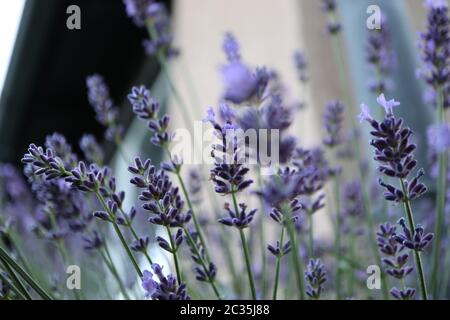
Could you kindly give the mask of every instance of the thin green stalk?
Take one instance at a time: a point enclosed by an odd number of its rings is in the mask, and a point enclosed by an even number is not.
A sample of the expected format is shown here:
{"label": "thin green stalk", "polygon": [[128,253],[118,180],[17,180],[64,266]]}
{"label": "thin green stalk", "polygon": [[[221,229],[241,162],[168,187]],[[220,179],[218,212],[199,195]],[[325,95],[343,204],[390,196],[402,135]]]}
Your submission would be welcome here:
{"label": "thin green stalk", "polygon": [[[179,105],[184,119],[186,123],[188,123],[191,128],[193,123],[192,119],[187,111],[188,109],[180,95],[173,82],[168,69],[169,69],[165,55],[162,51],[158,50],[156,53],[156,56],[161,66],[162,70],[166,77],[169,87],[172,92],[174,97]],[[158,39],[158,37],[152,21],[147,21],[146,25],[148,33],[152,39]]]}
{"label": "thin green stalk", "polygon": [[[442,236],[444,229],[444,222],[447,188],[448,155],[447,151],[438,154],[438,161],[439,171],[437,180],[436,201],[436,209],[435,228],[434,232],[435,236],[433,244],[432,259],[432,265],[430,286],[431,288],[433,298],[438,298],[438,291],[439,287],[437,278],[439,274]],[[445,123],[443,88],[437,88],[437,106],[438,120],[439,124]]]}
{"label": "thin green stalk", "polygon": [[9,241],[9,245],[11,246],[12,251],[16,254],[18,259],[22,264],[24,268],[27,272],[30,272],[30,269],[27,261],[21,252],[18,245],[17,244],[12,233],[8,232],[7,236]]}
{"label": "thin green stalk", "polygon": [[[281,260],[282,256],[280,255],[278,255],[276,259],[276,268],[275,275],[274,286],[273,290],[272,299],[275,300],[277,299],[277,295],[279,279],[280,268],[281,264]],[[284,236],[285,229],[283,225],[282,225],[281,229],[280,242],[280,248],[284,247],[283,246]]]}
{"label": "thin green stalk", "polygon": [[[264,224],[265,210],[265,206],[264,202],[260,196],[261,213],[258,221],[259,233],[259,237],[261,253],[262,273],[261,281],[262,285],[261,286],[262,298],[265,299],[267,292],[267,263],[265,247],[266,247],[265,231]],[[261,189],[263,185],[261,174],[261,168],[262,167],[258,166],[257,175],[257,179],[259,188]]]}
{"label": "thin green stalk", "polygon": [[[70,264],[68,262],[69,260],[69,256],[66,248],[64,243],[62,239],[55,239],[55,244],[60,256],[64,267],[66,267]],[[48,213],[50,214],[49,215],[52,226],[54,230],[58,230],[59,226],[56,218],[56,214],[52,211]],[[76,290],[72,290],[74,294],[76,300],[81,300],[80,294],[79,294],[78,290],[74,289]]]}
{"label": "thin green stalk", "polygon": [[[413,250],[416,264],[418,281],[421,293],[422,299],[427,301],[428,296],[423,267],[423,265],[420,252],[416,250]],[[407,197],[404,201],[404,206],[405,212],[411,233],[415,231],[415,226],[414,219],[410,202],[410,201]],[[402,190],[404,195],[408,194],[406,189],[404,180],[400,179]]]}
{"label": "thin green stalk", "polygon": [[129,157],[129,156],[124,149],[123,146],[122,140],[120,138],[116,138],[114,142],[115,142],[117,149],[119,153],[119,154],[124,162],[128,164],[131,163],[131,159],[133,158]]}
{"label": "thin green stalk", "polygon": [[[5,277],[1,270],[0,271],[0,280],[1,280],[9,286],[12,290],[13,291],[18,295],[21,300],[29,300],[16,286]],[[1,261],[1,257],[0,259]]]}
{"label": "thin green stalk", "polygon": [[337,175],[334,178],[334,186],[336,210],[336,231],[335,239],[337,263],[336,270],[336,291],[338,300],[342,299],[341,280],[341,275],[342,271],[341,266],[342,257],[341,242],[341,228],[340,205],[340,187]]}
{"label": "thin green stalk", "polygon": [[12,259],[4,249],[0,247],[0,258],[4,261],[20,275],[23,279],[29,285],[45,300],[52,300],[52,298],[34,279],[19,265]]}
{"label": "thin green stalk", "polygon": [[109,261],[108,257],[105,253],[104,250],[106,251],[106,247],[103,251],[101,248],[99,250],[100,254],[111,273],[116,280],[118,284],[119,288],[123,295],[126,300],[130,300],[130,298],[122,281],[112,261]]}
{"label": "thin green stalk", "polygon": [[[256,292],[251,264],[250,259],[250,255],[248,251],[247,241],[246,240],[245,235],[242,229],[239,229],[240,236],[244,254],[246,265],[251,292],[253,300],[257,300]],[[238,214],[239,210],[235,193],[234,191],[231,192],[235,211],[236,214]]]}
{"label": "thin green stalk", "polygon": [[208,267],[207,267],[205,262],[195,242],[192,238],[189,232],[185,226],[183,229],[187,239],[193,249],[194,249],[195,253],[199,259],[201,265],[205,273],[208,277],[208,281],[211,285],[214,292],[216,296],[219,300],[222,300],[221,296],[217,288],[215,283],[215,279],[212,277],[210,277]]}
{"label": "thin green stalk", "polygon": [[284,208],[283,213],[287,222],[287,229],[290,240],[292,247],[292,257],[294,266],[294,270],[297,282],[298,292],[299,290],[299,296],[301,300],[306,300],[305,293],[303,263],[300,255],[298,246],[298,242],[295,229],[292,220],[290,208]]}
{"label": "thin green stalk", "polygon": [[309,225],[308,240],[309,244],[308,247],[309,251],[309,255],[311,259],[314,257],[314,239],[313,220],[313,214],[312,214],[309,212],[307,212],[307,216],[309,221]]}
{"label": "thin green stalk", "polygon": [[95,193],[103,208],[105,209],[109,216],[113,225],[115,231],[126,252],[136,271],[140,279],[143,275],[136,260],[126,242],[126,241],[115,220],[115,216],[114,215],[110,210],[106,203],[104,198],[103,197],[99,192],[100,191],[96,191]]}
{"label": "thin green stalk", "polygon": [[[128,229],[129,228],[132,235],[135,240],[138,241],[140,239],[137,233],[132,225],[132,223],[124,211],[122,207],[119,207],[119,211],[120,211],[127,224]],[[142,252],[151,266],[153,263],[151,258],[148,253],[147,249],[146,249]]]}
{"label": "thin green stalk", "polygon": [[[347,85],[348,77],[344,67],[345,63],[342,45],[338,35],[332,35],[333,43],[333,47],[335,62],[338,68],[340,84],[347,104],[349,108],[350,120],[353,129],[357,130],[356,119],[356,114],[352,100],[350,95],[350,91]],[[362,191],[364,208],[367,218],[368,227],[371,235],[369,238],[373,254],[377,262],[381,264],[381,257],[378,251],[375,236],[375,225],[372,214],[367,190],[364,187]],[[352,134],[352,147],[358,158],[359,177],[363,185],[365,180],[364,178],[367,174],[363,172],[360,148],[359,143],[355,134]],[[390,299],[385,274],[382,272],[381,277],[383,298],[386,300]],[[331,19],[337,19],[333,15]]]}
{"label": "thin green stalk", "polygon": [[180,269],[177,255],[177,251],[175,248],[174,242],[172,237],[172,233],[171,232],[170,227],[166,226],[166,228],[168,235],[171,248],[174,260],[174,263],[176,271],[178,283],[181,284],[182,280],[181,275],[181,269]]}
{"label": "thin green stalk", "polygon": [[184,182],[180,172],[176,172],[176,175],[178,179],[180,185],[185,198],[188,206],[191,212],[194,225],[199,237],[199,239],[205,251],[205,253],[208,259],[210,259],[209,253],[207,249],[206,242],[204,239],[203,233],[200,225],[198,221],[191,201]]}
{"label": "thin green stalk", "polygon": [[16,285],[19,290],[22,294],[28,300],[32,300],[32,298],[25,287],[12,269],[6,261],[1,257],[0,258],[0,259],[5,269],[13,281]]}

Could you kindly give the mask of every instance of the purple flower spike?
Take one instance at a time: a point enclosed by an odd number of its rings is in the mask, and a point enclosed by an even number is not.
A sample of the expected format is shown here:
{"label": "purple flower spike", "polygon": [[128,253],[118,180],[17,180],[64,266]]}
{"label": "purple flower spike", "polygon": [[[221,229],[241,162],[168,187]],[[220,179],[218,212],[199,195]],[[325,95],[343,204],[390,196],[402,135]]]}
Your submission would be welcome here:
{"label": "purple flower spike", "polygon": [[115,106],[113,101],[110,96],[109,89],[102,76],[95,74],[88,77],[86,81],[89,101],[96,114],[97,121],[106,127],[107,129],[105,136],[107,140],[114,142],[120,141],[123,134],[123,128],[119,123],[119,109]]}
{"label": "purple flower spike", "polygon": [[307,283],[307,287],[306,294],[312,299],[316,300],[320,299],[324,289],[324,284],[327,280],[326,273],[324,269],[324,265],[321,263],[320,259],[311,259],[308,264],[305,273],[305,279]]}
{"label": "purple flower spike", "polygon": [[247,213],[247,207],[244,203],[239,204],[239,212],[235,212],[230,208],[229,203],[225,204],[225,209],[228,213],[229,217],[225,218],[219,219],[219,222],[227,226],[233,226],[239,229],[243,229],[247,228],[252,221],[258,209],[254,209]]}
{"label": "purple flower spike", "polygon": [[345,108],[341,102],[337,101],[332,101],[327,105],[325,113],[323,117],[324,119],[324,124],[326,131],[327,135],[323,142],[327,146],[331,148],[339,145],[342,141],[341,132],[343,120],[343,113]]}
{"label": "purple flower spike", "polygon": [[[397,241],[396,227],[388,223],[380,224],[377,231],[377,243],[380,251],[384,256],[382,260],[387,274],[392,277],[397,279],[404,280],[413,270],[412,266],[408,266],[409,254],[404,251],[405,247]],[[413,298],[415,291],[414,289],[408,288],[401,290],[394,287],[391,291],[392,296],[397,299],[408,299]]]}
{"label": "purple flower spike", "polygon": [[[162,267],[157,264],[153,264],[152,267],[153,273],[147,270],[143,272],[142,282],[142,286],[146,293],[146,297],[155,300],[190,300],[190,298],[187,294],[186,285],[184,284],[177,285],[177,279],[172,275],[165,276],[162,272]],[[152,280],[155,275],[159,281]]]}
{"label": "purple flower spike", "polygon": [[424,234],[424,228],[420,225],[416,226],[413,233],[406,225],[406,222],[404,218],[401,218],[398,223],[403,228],[403,234],[396,235],[395,240],[401,244],[409,249],[417,251],[423,251],[431,242],[434,236],[434,235],[430,233]]}

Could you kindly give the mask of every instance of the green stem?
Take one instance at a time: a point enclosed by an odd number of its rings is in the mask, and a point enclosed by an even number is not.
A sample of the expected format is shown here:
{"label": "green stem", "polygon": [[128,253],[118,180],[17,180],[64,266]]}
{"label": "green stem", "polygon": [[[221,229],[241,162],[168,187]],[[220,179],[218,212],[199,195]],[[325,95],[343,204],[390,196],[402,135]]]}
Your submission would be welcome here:
{"label": "green stem", "polygon": [[[131,233],[133,237],[136,241],[140,241],[138,240],[140,239],[132,224],[132,222],[125,213],[122,207],[119,207],[119,211],[120,211],[127,224],[127,226],[130,230]],[[147,249],[146,249],[142,252],[151,266],[153,263],[151,258],[148,253]]]}
{"label": "green stem", "polygon": [[[264,202],[260,196],[260,202],[261,212],[258,223],[259,231],[259,239],[261,252],[262,274],[261,280],[262,286],[261,284],[262,290],[262,296],[263,300],[266,296],[267,290],[267,263],[265,247],[266,247],[265,231],[264,224],[265,210],[265,206]],[[257,179],[259,188],[263,188],[263,183],[261,175],[261,168],[262,167],[258,166],[257,175]]]}
{"label": "green stem", "polygon": [[177,254],[177,250],[175,247],[171,232],[170,227],[166,226],[166,228],[168,235],[171,248],[174,260],[174,263],[176,271],[178,283],[181,284],[182,280],[181,273],[181,268],[180,270]]}
{"label": "green stem", "polygon": [[140,279],[143,275],[136,260],[127,244],[125,239],[116,222],[114,214],[111,212],[106,203],[105,200],[98,190],[95,193],[102,206],[109,216],[112,224],[117,235],[129,258],[133,265]]}
{"label": "green stem", "polygon": [[0,257],[0,259],[5,269],[10,276],[12,280],[13,280],[17,287],[25,298],[28,300],[32,300],[32,298],[25,287],[12,269],[9,265],[4,259]]}
{"label": "green stem", "polygon": [[[69,265],[68,260],[69,262],[69,256],[65,245],[62,239],[54,239],[55,242],[57,250],[58,251],[62,261],[63,267],[65,268]],[[57,221],[55,212],[51,210],[49,213],[49,216],[52,227],[55,231],[59,230],[59,226]],[[73,290],[72,289],[75,299],[77,300],[81,300],[80,294],[79,293],[77,289]]]}
{"label": "green stem", "polygon": [[311,259],[314,257],[314,239],[313,220],[313,214],[309,212],[307,212],[307,216],[309,220],[309,224],[310,224],[308,235],[309,243],[309,255]]}
{"label": "green stem", "polygon": [[[345,63],[342,45],[338,35],[332,35],[333,43],[333,47],[335,62],[338,68],[340,84],[347,104],[349,106],[350,122],[356,133],[357,127],[355,109],[351,98],[350,91],[347,85],[348,77],[344,67]],[[375,258],[378,263],[381,263],[381,257],[378,251],[375,236],[375,223],[374,223],[370,206],[369,197],[365,188],[362,189],[364,209],[367,217],[368,227],[372,236],[370,238],[370,244]],[[357,139],[356,134],[352,134],[352,147],[358,158],[358,166],[360,179],[363,186],[365,181],[364,177],[368,174],[363,172],[361,155],[359,143]],[[382,272],[381,277],[383,297],[386,300],[390,299],[385,274]],[[336,17],[332,15],[331,19],[336,19]]]}
{"label": "green stem", "polygon": [[298,242],[290,208],[285,208],[283,213],[287,222],[287,229],[290,240],[292,247],[292,256],[297,283],[298,290],[299,292],[299,296],[301,300],[306,300],[305,294],[305,290],[303,274],[304,274],[303,267],[303,262],[302,262],[298,246]]}
{"label": "green stem", "polygon": [[204,271],[207,276],[209,281],[208,281],[211,285],[214,292],[216,296],[219,300],[222,300],[221,296],[216,286],[214,278],[210,276],[208,267],[207,267],[205,262],[195,242],[192,238],[189,232],[185,226],[183,230],[189,243],[194,250]]}
{"label": "green stem", "polygon": [[108,259],[109,255],[109,252],[106,256],[105,251],[107,250],[106,247],[104,248],[105,252],[103,251],[100,247],[99,251],[106,265],[117,282],[120,290],[126,300],[130,300],[130,298],[122,281],[113,263],[113,262]]}
{"label": "green stem", "polygon": [[[274,285],[272,297],[274,301],[275,300],[277,299],[278,284],[279,282],[279,277],[281,261],[282,256],[280,255],[278,255],[276,259],[276,267]],[[283,248],[284,235],[284,231],[285,231],[284,227],[282,224],[280,239],[280,248]]]}
{"label": "green stem", "polygon": [[[433,298],[438,298],[439,287],[438,280],[438,273],[439,275],[442,236],[444,227],[445,207],[446,203],[447,185],[448,157],[448,151],[438,154],[438,161],[439,171],[437,180],[436,203],[436,209],[435,228],[434,232],[435,236],[433,244],[432,259],[431,281],[430,285]],[[437,88],[437,109],[439,125],[445,122],[444,103],[443,88]]]}
{"label": "green stem", "polygon": [[[423,301],[428,299],[427,290],[424,273],[422,260],[421,258],[421,254],[418,250],[413,250],[414,254],[417,271],[417,275]],[[415,227],[414,219],[410,202],[408,198],[406,198],[403,203],[404,203],[404,207],[410,229],[412,233],[414,233]],[[402,190],[404,195],[407,196],[407,192],[404,181],[403,179],[400,179]]]}
{"label": "green stem", "polygon": [[12,259],[4,249],[0,247],[0,258],[4,261],[20,275],[24,280],[29,285],[45,300],[52,300],[51,296],[28,274],[25,270]]}
{"label": "green stem", "polygon": [[341,280],[341,275],[342,271],[341,266],[342,257],[341,242],[341,228],[340,205],[340,187],[337,175],[334,178],[334,185],[336,212],[336,231],[335,239],[337,263],[336,270],[336,291],[338,300],[342,299]]}
{"label": "green stem", "polygon": [[[179,105],[184,119],[187,124],[191,127],[193,122],[190,115],[187,111],[188,109],[176,88],[172,79],[170,75],[169,70],[168,64],[166,58],[164,54],[161,50],[156,51],[156,56],[161,66],[162,70],[166,77],[169,87],[172,92],[174,97]],[[147,30],[149,34],[152,39],[157,40],[158,36],[152,21],[147,21],[146,24]]]}
{"label": "green stem", "polygon": [[176,172],[176,175],[180,184],[183,193],[186,200],[188,206],[191,212],[194,225],[199,237],[199,239],[205,251],[206,256],[208,259],[210,258],[201,228],[200,224],[199,224],[191,201],[184,182],[181,176],[181,172]]}
{"label": "green stem", "polygon": [[[250,259],[250,255],[248,251],[247,241],[246,240],[245,235],[242,229],[239,229],[240,237],[245,259],[248,276],[252,296],[253,300],[256,300],[257,296],[256,295],[256,291],[255,287],[253,274]],[[235,212],[237,215],[239,212],[239,210],[235,193],[233,190],[232,193],[231,191]]]}
{"label": "green stem", "polygon": [[[18,295],[21,300],[30,300],[23,294],[21,290],[20,290],[11,282],[4,275],[0,269],[0,280],[1,280],[9,286],[12,290],[13,291]],[[1,257],[0,259],[1,261]]]}

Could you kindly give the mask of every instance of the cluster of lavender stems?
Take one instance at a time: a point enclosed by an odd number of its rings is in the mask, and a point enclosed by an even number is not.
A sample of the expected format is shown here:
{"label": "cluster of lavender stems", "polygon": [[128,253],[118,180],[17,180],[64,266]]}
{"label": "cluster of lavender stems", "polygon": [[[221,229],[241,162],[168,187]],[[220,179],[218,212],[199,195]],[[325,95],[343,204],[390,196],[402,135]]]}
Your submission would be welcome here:
{"label": "cluster of lavender stems", "polygon": [[[368,106],[362,104],[359,119],[369,124],[377,172],[367,172],[353,100],[348,87],[338,3],[333,0],[322,0],[322,8],[328,18],[327,31],[332,41],[343,96],[327,104],[323,117],[324,136],[319,145],[305,148],[290,131],[295,109],[285,104],[285,92],[275,71],[265,66],[254,67],[246,62],[237,38],[232,33],[226,32],[222,48],[227,60],[220,69],[224,89],[217,110],[209,108],[205,119],[213,128],[217,140],[212,146],[213,163],[206,178],[202,171],[192,171],[187,176],[182,157],[170,151],[174,137],[169,114],[161,114],[161,106],[145,85],[133,87],[128,97],[133,113],[147,125],[151,144],[158,146],[167,159],[158,164],[141,154],[131,159],[122,149],[123,124],[104,79],[98,74],[87,78],[89,102],[95,110],[97,119],[105,128],[105,140],[114,143],[128,165],[130,183],[138,192],[136,200],[120,189],[113,172],[108,166],[102,147],[93,135],[85,134],[78,143],[83,156],[78,156],[63,135],[56,133],[48,137],[42,147],[32,143],[22,159],[24,176],[12,166],[0,166],[0,297],[24,300],[66,298],[70,294],[49,284],[41,285],[22,245],[37,238],[49,247],[51,263],[66,265],[77,263],[79,257],[94,256],[115,281],[115,288],[123,299],[185,300],[212,295],[218,299],[230,298],[279,299],[284,288],[285,298],[296,297],[300,299],[353,298],[367,289],[357,274],[365,269],[363,258],[370,264],[376,263],[383,267],[380,280],[383,298],[403,300],[441,298],[444,284],[439,284],[439,275],[443,268],[439,260],[445,238],[445,213],[447,196],[448,144],[445,135],[447,101],[446,94],[449,89],[450,36],[448,7],[445,1],[428,1],[427,29],[421,36],[424,70],[421,75],[432,90],[437,118],[429,144],[437,158],[436,214],[434,220],[435,233],[427,232],[429,222],[413,211],[412,203],[420,201],[428,189],[421,180],[427,173],[422,169],[416,170],[415,145],[412,141],[413,132],[394,112],[400,103],[385,98],[391,88],[391,75],[395,62],[386,16],[381,29],[368,33],[367,62],[372,68],[375,79],[366,90],[376,95],[385,115],[381,122],[372,117]],[[153,0],[124,0],[126,12],[137,26],[147,29],[149,38],[143,42],[146,52],[157,59],[186,124],[192,123],[188,105],[179,94],[169,70],[169,61],[181,53],[173,45],[168,13],[164,5]],[[268,177],[261,174],[266,164],[249,143],[232,134],[240,130],[279,130],[280,161]],[[370,200],[381,192],[386,203],[401,204],[405,214],[376,228],[375,201]],[[334,226],[334,243],[322,243],[314,233],[314,217],[323,218],[324,209],[331,213]],[[304,86],[310,75],[305,56],[297,51],[293,60],[300,84]],[[110,228],[126,254],[125,272],[117,265],[111,241]],[[357,164],[357,175],[348,180],[347,168],[340,166],[350,158]],[[216,205],[207,209],[202,200],[203,188],[213,204],[224,198],[222,208]],[[360,241],[370,245],[369,254],[358,251],[353,244]],[[139,278],[143,292],[137,297],[130,289]],[[170,262],[165,267],[149,248],[157,250]],[[430,275],[427,279],[427,250],[432,247]],[[239,233],[240,247],[235,248],[231,229]],[[379,178],[376,190],[370,189],[370,175]],[[74,299],[84,299],[86,292],[74,290]],[[350,119],[350,134],[345,136],[345,118]],[[157,235],[141,234],[143,230],[157,230]],[[250,158],[257,163],[250,167],[243,161]],[[416,273],[417,284],[406,282]],[[248,199],[254,198],[260,202],[258,208]],[[332,197],[325,196],[327,188],[332,188]],[[243,252],[240,260],[233,253],[239,250]],[[410,265],[409,256],[414,256],[415,267]],[[276,230],[274,240],[268,230]],[[423,219],[423,225],[415,222]]]}
{"label": "cluster of lavender stems", "polygon": [[[421,35],[421,41],[419,47],[422,53],[423,69],[420,73],[420,75],[428,85],[432,97],[431,101],[435,108],[436,116],[436,122],[433,126],[438,129],[446,125],[447,121],[446,111],[448,107],[447,97],[450,81],[449,75],[450,61],[450,22],[448,8],[448,3],[445,1],[427,1],[426,4],[428,12],[427,16],[426,29]],[[447,197],[448,151],[435,149],[438,155],[438,172],[436,182],[436,196],[435,235],[435,239],[433,247],[433,253],[431,275],[431,293],[434,298],[438,298],[438,276],[440,272],[440,261],[444,228],[445,205]],[[445,138],[445,134],[441,131],[442,138]]]}

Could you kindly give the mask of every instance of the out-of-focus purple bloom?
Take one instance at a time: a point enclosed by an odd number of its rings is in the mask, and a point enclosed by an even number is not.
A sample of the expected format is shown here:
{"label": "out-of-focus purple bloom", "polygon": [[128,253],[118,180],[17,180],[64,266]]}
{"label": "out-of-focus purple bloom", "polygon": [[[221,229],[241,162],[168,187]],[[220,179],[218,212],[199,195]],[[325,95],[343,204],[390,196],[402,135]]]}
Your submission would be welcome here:
{"label": "out-of-focus purple bloom", "polygon": [[233,103],[238,104],[242,103],[252,98],[255,93],[257,89],[257,80],[249,68],[245,65],[239,61],[235,61],[225,65],[220,68],[222,78],[225,88],[224,95],[223,93],[224,99]]}
{"label": "out-of-focus purple bloom", "polygon": [[396,65],[396,56],[391,47],[391,36],[386,16],[382,15],[381,28],[370,30],[368,34],[368,41],[366,46],[367,54],[367,60],[372,67],[377,75],[374,80],[370,83],[369,87],[371,91],[377,94],[392,89],[392,83],[390,76]]}
{"label": "out-of-focus purple bloom", "polygon": [[380,178],[380,185],[386,189],[385,198],[390,201],[394,201],[399,202],[407,199],[411,200],[419,197],[426,192],[427,188],[423,183],[419,183],[419,179],[424,175],[423,170],[419,170],[415,178],[410,181],[405,180],[410,176],[411,171],[416,167],[417,162],[414,158],[414,152],[417,146],[409,141],[413,132],[408,128],[403,128],[403,120],[395,117],[392,109],[400,104],[394,100],[387,101],[383,94],[377,100],[380,105],[385,109],[386,114],[383,122],[379,122],[366,113],[364,109],[361,118],[369,122],[373,129],[371,133],[374,139],[370,143],[375,149],[375,160],[380,164],[379,171],[389,177],[395,177],[404,180],[407,194],[392,185],[384,183]]}
{"label": "out-of-focus purple bloom", "polygon": [[192,242],[188,241],[188,245],[191,253],[191,256],[196,265],[195,270],[197,280],[203,282],[210,282],[215,278],[217,273],[217,269],[216,265],[212,262],[207,263],[208,259],[205,252],[205,249],[200,240],[197,232],[191,232],[190,234],[193,241]]}
{"label": "out-of-focus purple bloom", "polygon": [[[152,267],[153,273],[147,270],[143,272],[142,282],[142,286],[146,293],[146,297],[155,300],[190,300],[190,298],[187,294],[186,285],[184,284],[177,285],[177,278],[172,275],[165,276],[162,272],[162,267],[157,264],[153,264]],[[152,280],[155,275],[159,281]]]}
{"label": "out-of-focus purple bloom", "polygon": [[83,152],[86,160],[91,163],[102,164],[104,161],[104,154],[102,149],[93,135],[89,134],[84,134],[86,135],[83,135],[79,143],[80,148]]}
{"label": "out-of-focus purple bloom", "polygon": [[295,51],[293,55],[293,59],[295,67],[296,68],[299,80],[303,83],[307,82],[309,78],[308,69],[308,63],[304,54],[300,51]]}
{"label": "out-of-focus purple bloom", "polygon": [[152,298],[156,291],[158,286],[158,284],[157,282],[153,280],[153,273],[147,270],[146,269],[143,273],[142,281],[142,285],[143,289],[147,292],[145,294],[147,298]]}
{"label": "out-of-focus purple bloom", "polygon": [[106,139],[110,141],[116,142],[120,141],[123,134],[123,128],[119,123],[119,109],[114,104],[110,96],[109,89],[102,76],[95,74],[88,77],[86,81],[88,92],[88,98],[91,105],[94,109],[96,113],[96,119],[107,128],[105,135]]}
{"label": "out-of-focus purple bloom", "polygon": [[64,136],[58,133],[53,134],[46,137],[45,146],[47,148],[53,150],[54,154],[61,159],[66,167],[74,167],[77,163],[77,156],[73,153],[71,145],[69,144]]}
{"label": "out-of-focus purple bloom", "polygon": [[306,294],[312,299],[316,300],[320,299],[324,289],[324,284],[327,280],[325,271],[324,266],[320,260],[321,259],[311,259],[308,264],[305,273],[305,278],[307,285]]}
{"label": "out-of-focus purple bloom", "polygon": [[239,45],[234,37],[231,33],[226,33],[223,45],[223,49],[228,59],[228,63],[220,67],[220,73],[225,87],[223,95],[224,100],[237,104],[241,104],[250,101],[254,98],[260,98],[264,92],[270,77],[265,68],[259,69],[254,72],[245,64],[240,59]]}
{"label": "out-of-focus purple bloom", "polygon": [[191,196],[191,201],[194,205],[199,204],[202,202],[202,191],[203,187],[202,185],[204,181],[204,180],[200,171],[194,168],[189,170],[189,173],[187,181],[188,187],[188,191]]}
{"label": "out-of-focus purple bloom", "polygon": [[84,244],[83,248],[86,250],[96,250],[102,247],[104,243],[104,241],[98,231],[95,230],[92,234],[91,236],[83,236]]}
{"label": "out-of-focus purple bloom", "polygon": [[240,46],[235,37],[231,32],[227,32],[226,34],[225,32],[224,40],[222,46],[223,51],[226,55],[229,62],[239,61],[241,57],[240,54]]}
{"label": "out-of-focus purple bloom", "polygon": [[430,126],[427,131],[428,144],[432,147],[434,152],[440,153],[448,151],[450,148],[450,125],[446,123],[444,124],[439,124]]}
{"label": "out-of-focus purple bloom", "polygon": [[264,183],[263,188],[256,193],[261,196],[265,203],[272,207],[275,207],[281,209],[282,204],[286,203],[291,201],[301,194],[303,186],[302,185],[303,182],[302,177],[297,171],[288,167],[279,170],[276,174],[269,177]]}
{"label": "out-of-focus purple bloom", "polygon": [[323,119],[324,117],[324,126],[326,130],[327,134],[326,138],[323,141],[324,144],[329,147],[334,147],[338,145],[342,142],[341,132],[343,121],[343,116],[344,108],[343,104],[338,101],[333,101],[327,104]]}
{"label": "out-of-focus purple bloom", "polygon": [[450,90],[450,71],[449,67],[450,59],[450,20],[448,14],[448,6],[447,1],[435,0],[430,0],[425,3],[428,10],[426,31],[421,34],[421,42],[419,46],[422,52],[422,59],[424,63],[424,67],[419,74],[430,86],[430,92],[432,99],[432,103],[436,105],[437,89],[442,89],[444,98],[444,107],[448,108],[450,104],[447,97]]}
{"label": "out-of-focus purple bloom", "polygon": [[322,0],[322,9],[328,16],[328,23],[327,28],[328,32],[332,35],[336,35],[340,32],[342,27],[340,22],[337,21],[337,5],[335,0]]}
{"label": "out-of-focus purple bloom", "polygon": [[155,0],[123,0],[126,10],[128,16],[133,19],[134,22],[137,26],[142,27],[144,26],[146,21],[149,17],[151,11],[150,7],[155,4]]}
{"label": "out-of-focus purple bloom", "polygon": [[362,192],[363,188],[359,181],[355,180],[345,184],[342,193],[342,212],[344,215],[353,217],[358,216],[362,216],[364,208],[363,201],[363,196]]}
{"label": "out-of-focus purple bloom", "polygon": [[151,39],[145,40],[143,44],[147,54],[151,56],[159,53],[163,53],[166,57],[171,58],[176,57],[180,54],[179,49],[173,47],[173,37],[171,33],[170,18],[168,14],[166,6],[162,3],[155,3],[149,7],[148,16],[147,22],[150,33]]}
{"label": "out-of-focus purple bloom", "polygon": [[[234,116],[236,124],[244,131],[251,130],[267,130],[267,141],[263,141],[257,134],[257,146],[250,145],[249,147],[255,151],[265,147],[268,153],[272,154],[272,142],[278,143],[278,154],[280,163],[287,163],[291,158],[297,145],[297,141],[295,137],[287,134],[286,131],[291,125],[293,116],[292,109],[284,105],[280,95],[270,95],[264,104],[258,108],[250,107],[244,107],[242,111],[238,113]],[[259,153],[257,157],[260,162],[262,160]],[[271,140],[279,138],[276,142]],[[262,142],[266,146],[261,146]]]}
{"label": "out-of-focus purple bloom", "polygon": [[394,239],[401,244],[409,249],[417,251],[423,251],[430,243],[433,239],[434,235],[430,233],[424,234],[424,228],[420,225],[416,226],[413,233],[406,225],[406,222],[404,218],[401,218],[398,223],[403,228],[403,234],[397,234]]}

